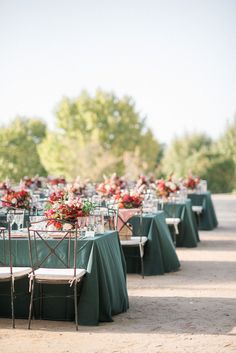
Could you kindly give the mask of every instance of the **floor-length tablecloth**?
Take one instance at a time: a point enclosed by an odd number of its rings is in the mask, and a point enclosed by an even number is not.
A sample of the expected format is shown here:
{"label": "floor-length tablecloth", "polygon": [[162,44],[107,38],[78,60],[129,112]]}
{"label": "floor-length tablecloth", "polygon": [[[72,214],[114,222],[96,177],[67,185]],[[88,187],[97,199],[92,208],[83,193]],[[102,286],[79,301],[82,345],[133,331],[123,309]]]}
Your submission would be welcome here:
{"label": "floor-length tablecloth", "polygon": [[188,198],[192,200],[192,205],[197,206],[201,206],[203,207],[203,211],[199,216],[198,222],[198,226],[199,230],[212,230],[217,227],[218,223],[217,217],[215,212],[214,205],[212,199],[211,194],[208,190],[208,192],[200,193],[190,193],[188,194]]}
{"label": "floor-length tablecloth", "polygon": [[[173,271],[177,271],[180,267],[180,265],[170,233],[165,221],[164,212],[160,210],[157,214],[143,215],[142,220],[142,224],[140,227],[140,216],[133,216],[129,221],[133,227],[133,236],[139,236],[141,235],[149,237],[145,246],[144,259],[144,275],[158,275]],[[138,248],[135,254],[135,249],[124,247],[123,249],[126,261],[127,271],[129,273],[141,273],[140,261],[138,254]]]}
{"label": "floor-length tablecloth", "polygon": [[[78,267],[86,268],[88,272],[83,282],[78,308],[79,324],[84,325],[96,325],[102,321],[112,321],[112,316],[126,311],[129,305],[126,282],[126,266],[117,231],[113,231],[89,239],[79,240],[79,244]],[[74,320],[73,300],[61,298],[59,299],[51,298],[43,301],[43,318],[55,320]],[[16,313],[16,317],[27,318],[29,301],[28,290],[28,280],[15,281],[16,292],[22,292],[22,295],[17,297],[15,305]],[[27,239],[13,239],[12,242],[13,257],[14,265],[28,266],[30,264],[28,252],[28,243]],[[48,285],[43,285],[44,293],[53,295],[55,292],[63,296],[71,293],[72,289],[68,286],[61,285],[58,292],[58,286]],[[0,316],[6,316],[10,317],[10,303],[9,298],[0,297]],[[9,293],[9,286],[5,283],[0,283],[0,294]],[[57,263],[56,258],[48,260],[47,267],[54,267]],[[59,249],[66,257],[67,251],[67,247],[65,243],[61,243],[64,244]],[[47,250],[42,243],[42,254]],[[38,314],[38,308],[36,304],[35,311],[37,317]],[[0,241],[0,257],[2,252],[1,239]],[[57,240],[51,240],[52,242]]]}
{"label": "floor-length tablecloth", "polygon": [[180,218],[181,221],[178,227],[179,232],[176,235],[176,247],[196,247],[198,242],[200,241],[197,226],[196,220],[192,210],[192,205],[191,200],[187,200],[183,202],[173,203],[169,202],[167,203],[163,203],[163,207],[166,217],[175,217]]}

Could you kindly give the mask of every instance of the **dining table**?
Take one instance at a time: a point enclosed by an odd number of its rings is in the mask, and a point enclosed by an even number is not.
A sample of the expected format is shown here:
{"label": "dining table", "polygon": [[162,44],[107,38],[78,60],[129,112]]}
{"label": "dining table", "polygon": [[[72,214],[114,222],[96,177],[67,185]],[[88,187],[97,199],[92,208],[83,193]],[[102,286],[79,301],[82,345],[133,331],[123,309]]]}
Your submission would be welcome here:
{"label": "dining table", "polygon": [[[166,273],[176,271],[180,269],[180,264],[171,236],[168,226],[166,225],[164,213],[163,211],[157,211],[159,212],[143,214],[141,218],[140,215],[135,215],[130,218],[128,222],[132,225],[132,235],[137,237],[144,236],[148,238],[144,248],[144,255],[143,259],[144,267],[144,276],[158,275],[162,275]],[[124,255],[126,261],[127,273],[141,273],[141,267],[140,258],[137,253],[139,251],[128,246],[123,248]]]}
{"label": "dining table", "polygon": [[[192,203],[190,199],[185,200],[176,202],[166,202],[162,203],[162,208],[165,214],[166,219],[167,218],[171,217],[180,219],[180,222],[178,226],[178,234],[175,234],[176,240],[176,247],[197,247],[198,243],[200,239],[196,219],[192,210]],[[171,231],[175,231],[172,228]]]}
{"label": "dining table", "polygon": [[[78,320],[80,325],[86,325],[90,326],[97,325],[101,322],[112,322],[114,315],[127,311],[129,307],[126,278],[126,263],[120,243],[117,231],[107,231],[103,234],[97,234],[92,237],[84,237],[78,240],[78,248],[77,264],[79,268],[84,268],[87,272],[81,287],[78,305]],[[73,294],[72,289],[69,285],[61,285],[59,291],[57,286],[42,284],[45,297],[43,301],[43,308],[39,311],[40,302],[35,302],[34,311],[35,317],[39,319],[39,312],[42,311],[42,319],[55,320],[66,320],[70,321],[74,320],[74,305],[72,300],[67,297]],[[15,282],[15,287],[17,299],[15,301],[15,308],[16,318],[28,318],[29,302],[29,288],[28,279],[22,279]],[[13,265],[18,266],[30,266],[28,246],[28,239],[18,233],[17,237],[12,237],[11,242],[13,258]],[[9,296],[5,296],[9,292],[9,283],[0,283],[0,317],[11,317],[10,302]],[[68,253],[68,244],[63,242],[56,250],[64,253],[65,259]],[[49,257],[45,266],[50,268],[57,266],[57,258]],[[47,250],[46,245],[42,242],[40,251],[43,257]],[[0,239],[0,260],[3,255],[3,239]],[[56,239],[50,239],[50,242],[56,242]]]}
{"label": "dining table", "polygon": [[218,222],[214,206],[212,199],[212,196],[210,191],[205,191],[207,192],[194,192],[188,193],[188,198],[192,201],[192,205],[195,206],[202,206],[202,211],[198,216],[198,229],[201,230],[211,230],[215,229],[218,225]]}

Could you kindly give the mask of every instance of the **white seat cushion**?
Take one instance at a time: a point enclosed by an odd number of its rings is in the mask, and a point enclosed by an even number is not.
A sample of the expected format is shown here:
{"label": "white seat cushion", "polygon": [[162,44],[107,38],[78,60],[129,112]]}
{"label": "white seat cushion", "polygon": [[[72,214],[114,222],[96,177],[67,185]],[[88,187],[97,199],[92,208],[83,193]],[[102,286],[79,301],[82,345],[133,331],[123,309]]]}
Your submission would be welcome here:
{"label": "white seat cushion", "polygon": [[[12,268],[13,276],[15,279],[26,276],[28,274],[33,270],[29,267],[14,267]],[[11,278],[10,267],[0,267],[0,280],[6,280]]]}
{"label": "white seat cushion", "polygon": [[137,237],[131,237],[131,239],[127,240],[121,240],[121,245],[128,246],[135,246],[135,245],[137,246],[141,244],[143,245],[147,242],[148,238],[144,236],[138,237],[140,236],[135,236]]}
{"label": "white seat cushion", "polygon": [[203,207],[201,206],[192,206],[193,213],[194,212],[198,214],[201,214],[203,210]]}
{"label": "white seat cushion", "polygon": [[[36,270],[35,271],[35,279],[41,281],[39,280],[52,282],[55,281],[72,281],[74,278],[74,269],[72,268],[41,268]],[[76,269],[76,279],[78,280],[82,278],[85,275],[86,271],[85,269],[78,269],[80,268]],[[32,274],[29,276],[31,277],[34,275]]]}
{"label": "white seat cushion", "polygon": [[181,219],[179,218],[166,218],[166,223],[169,225],[178,225],[181,221]]}

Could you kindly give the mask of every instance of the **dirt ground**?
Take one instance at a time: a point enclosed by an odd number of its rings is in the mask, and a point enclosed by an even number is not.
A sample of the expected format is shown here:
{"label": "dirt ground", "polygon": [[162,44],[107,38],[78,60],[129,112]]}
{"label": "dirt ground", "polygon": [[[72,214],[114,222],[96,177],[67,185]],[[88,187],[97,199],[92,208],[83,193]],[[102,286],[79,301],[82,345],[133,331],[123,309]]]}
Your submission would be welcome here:
{"label": "dirt ground", "polygon": [[182,352],[193,353],[230,353],[236,352],[236,220],[236,196],[226,195],[217,195],[213,197],[219,224],[216,230],[200,233],[201,242],[197,248],[190,249],[180,248],[176,249],[182,266],[180,271],[162,276],[154,276],[142,278],[137,275],[128,275],[128,288],[130,303],[130,308],[127,313],[121,314],[114,317],[114,323],[102,323],[97,327],[88,327],[80,326],[77,333],[72,322],[34,321],[30,331],[26,329],[27,324],[26,320],[16,320],[16,330],[11,329],[11,321],[7,319],[0,319],[0,353],[81,353],[128,353],[132,352],[139,353],[178,353]]}

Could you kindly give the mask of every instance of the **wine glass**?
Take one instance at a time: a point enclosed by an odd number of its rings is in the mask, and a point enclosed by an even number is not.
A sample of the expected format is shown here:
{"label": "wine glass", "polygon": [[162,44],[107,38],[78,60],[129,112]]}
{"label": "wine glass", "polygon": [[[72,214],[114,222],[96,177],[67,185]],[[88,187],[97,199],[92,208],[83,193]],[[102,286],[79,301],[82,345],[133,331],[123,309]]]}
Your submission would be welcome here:
{"label": "wine glass", "polygon": [[14,222],[15,222],[17,226],[17,230],[19,230],[23,228],[24,218],[24,211],[17,211],[19,212],[15,213],[14,218]]}
{"label": "wine glass", "polygon": [[7,222],[11,223],[10,224],[10,228],[12,229],[12,227],[15,222],[14,214],[14,210],[9,210],[7,214]]}

